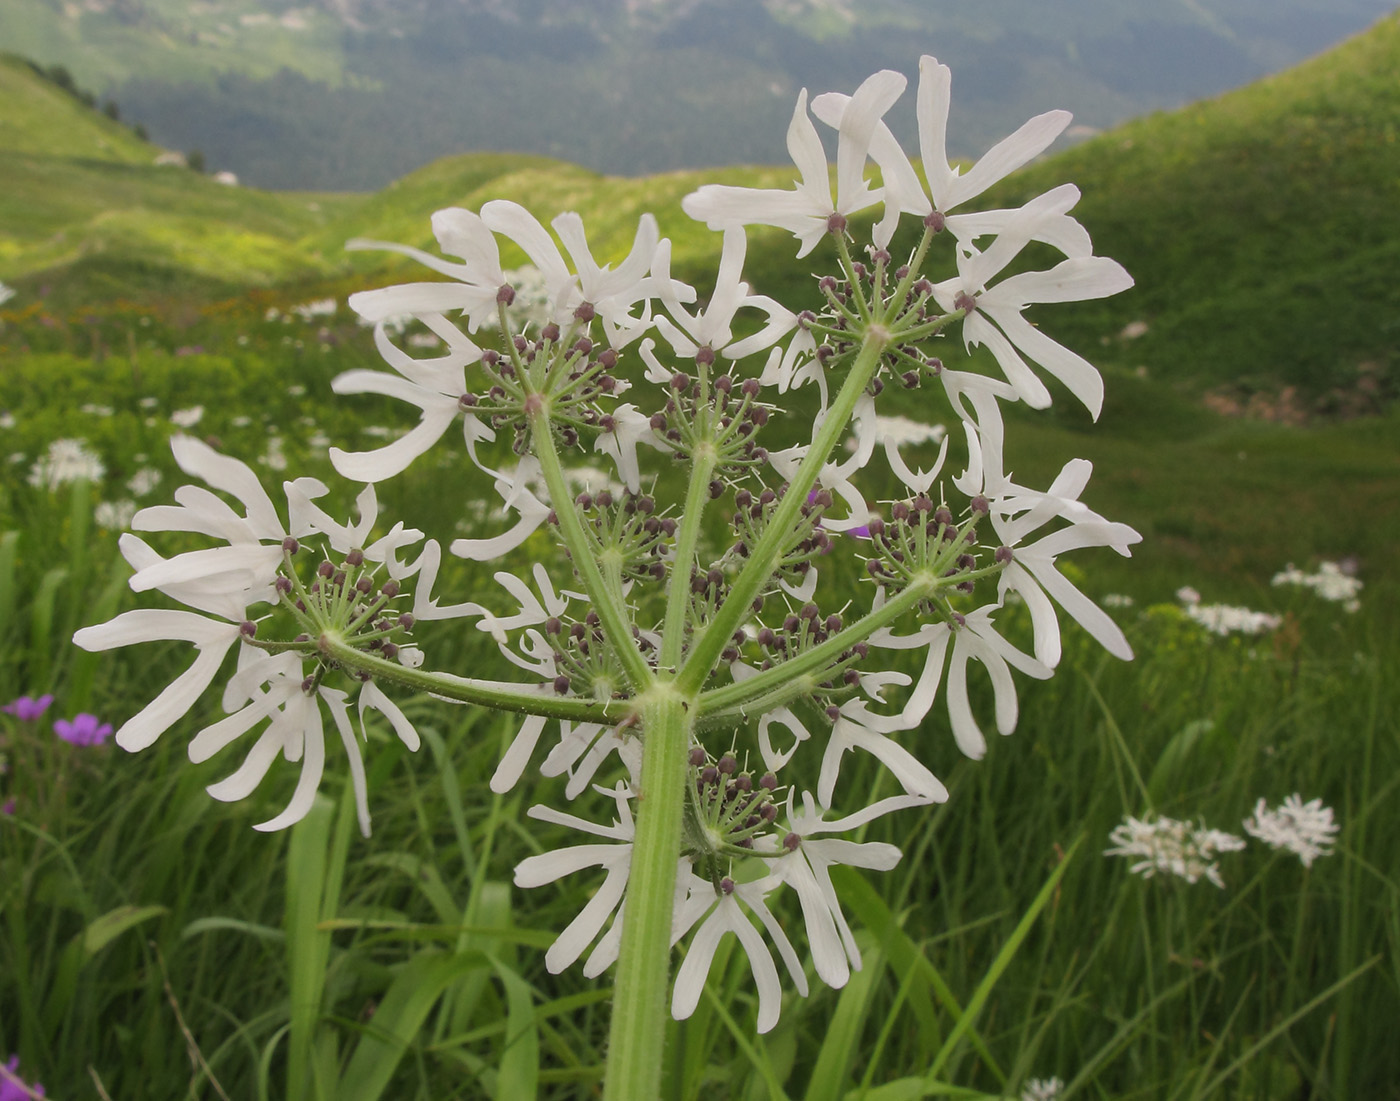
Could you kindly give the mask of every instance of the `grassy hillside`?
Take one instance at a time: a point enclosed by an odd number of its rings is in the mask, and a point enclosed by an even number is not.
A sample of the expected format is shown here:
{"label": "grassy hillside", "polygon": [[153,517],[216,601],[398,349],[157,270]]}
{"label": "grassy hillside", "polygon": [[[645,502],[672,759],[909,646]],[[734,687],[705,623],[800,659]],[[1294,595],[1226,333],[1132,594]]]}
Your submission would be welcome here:
{"label": "grassy hillside", "polygon": [[[1111,367],[1160,380],[1193,400],[1207,390],[1218,407],[1246,406],[1281,419],[1377,411],[1400,390],[1400,385],[1400,148],[1400,19],[1400,13],[1303,66],[1224,97],[1142,119],[1033,166],[1003,186],[992,201],[1012,204],[1066,179],[1079,183],[1085,196],[1079,210],[1101,252],[1122,260],[1138,281],[1133,291],[1113,299],[1058,311],[1049,322],[1057,335]],[[25,105],[0,131],[0,159],[10,184],[0,199],[0,280],[60,285],[71,275],[70,301],[106,296],[122,286],[122,266],[131,266],[136,287],[180,284],[224,296],[242,287],[377,276],[403,267],[397,257],[341,251],[344,240],[359,235],[432,246],[427,215],[445,204],[477,207],[493,197],[514,197],[545,219],[562,208],[582,211],[600,256],[625,253],[640,212],[654,209],[676,244],[677,270],[703,283],[714,260],[714,238],[680,214],[677,199],[706,179],[786,187],[792,168],[741,168],[617,180],[541,157],[473,153],[433,162],[373,196],[313,196],[223,188],[193,173],[150,167],[153,149],[38,79],[21,63],[0,65],[8,100]],[[770,255],[760,240],[751,251],[751,279],[775,294],[811,286],[777,234]],[[113,143],[108,160],[94,161],[88,153],[104,140]]]}
{"label": "grassy hillside", "polygon": [[1086,194],[1078,212],[1093,234],[1097,250],[1122,260],[1137,279],[1137,288],[1102,305],[1084,307],[1055,328],[1085,343],[1136,320],[1148,325],[1140,338],[1116,340],[1108,356],[1193,388],[1231,384],[1240,392],[1298,387],[1302,400],[1318,411],[1360,412],[1400,390],[1400,170],[1400,25],[1399,12],[1368,31],[1304,65],[1220,98],[1139,120],[1028,169],[1002,195],[1033,193],[1062,180],[1076,181]]}
{"label": "grassy hillside", "polygon": [[10,153],[38,154],[47,156],[92,159],[106,162],[149,164],[158,151],[134,135],[127,127],[99,112],[87,108],[70,93],[49,80],[43,79],[28,62],[12,55],[0,54],[0,102],[5,106],[0,115],[0,149]]}

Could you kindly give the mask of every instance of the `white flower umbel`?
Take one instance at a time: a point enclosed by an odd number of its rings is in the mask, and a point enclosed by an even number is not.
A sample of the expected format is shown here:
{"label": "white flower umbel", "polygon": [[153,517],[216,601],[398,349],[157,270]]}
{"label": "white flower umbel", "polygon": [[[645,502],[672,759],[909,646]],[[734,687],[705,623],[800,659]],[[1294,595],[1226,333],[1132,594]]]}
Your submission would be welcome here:
{"label": "white flower umbel", "polygon": [[[617,963],[605,1101],[657,1096],[671,951],[680,936],[691,942],[669,1002],[678,1015],[693,1011],[718,948],[732,933],[752,967],[760,1028],[772,1027],[781,1001],[774,947],[800,992],[806,984],[781,919],[785,887],[795,890],[819,977],[839,986],[860,961],[829,867],[887,870],[900,858],[897,846],[833,836],[948,797],[925,757],[941,689],[956,744],[974,758],[987,749],[967,680],[974,665],[987,671],[997,731],[1010,733],[1020,713],[1012,671],[1044,679],[1060,656],[1059,609],[1117,657],[1131,656],[1124,634],[1061,573],[1065,556],[1084,546],[1126,551],[1138,536],[1083,503],[1089,464],[1073,460],[1045,491],[1013,481],[1003,402],[1048,403],[1046,371],[1097,414],[1103,388],[1096,370],[1037,329],[1042,306],[1114,293],[1132,282],[1072,217],[1080,192],[1065,183],[1013,210],[972,210],[981,191],[1043,150],[1068,120],[1056,111],[1033,120],[963,174],[945,156],[948,73],[930,57],[921,65],[918,123],[927,182],[918,181],[883,120],[907,82],[898,72],[877,72],[848,95],[799,96],[787,135],[798,178],[792,190],[702,186],[681,205],[724,235],[708,301],[671,276],[671,250],[650,214],[596,255],[577,213],[544,222],[507,199],[434,216],[439,255],[391,244],[447,279],[364,292],[351,298],[387,368],[341,375],[338,392],[397,398],[418,411],[416,428],[331,457],[340,472],[373,483],[399,475],[461,427],[466,451],[461,508],[446,518],[454,555],[491,566],[510,600],[502,606],[478,591],[440,596],[440,545],[403,526],[378,525],[376,496],[367,490],[354,523],[328,516],[320,482],[288,481],[284,515],[244,466],[182,442],[183,465],[212,488],[182,487],[175,506],[138,513],[137,529],[182,533],[169,558],[133,534],[121,542],[141,587],[189,607],[173,619],[119,619],[79,639],[103,647],[172,633],[198,647],[196,660],[136,731],[149,740],[189,709],[233,648],[239,663],[222,701],[230,714],[196,736],[200,754],[253,734],[243,762],[214,794],[242,797],[283,757],[302,765],[290,806],[266,826],[301,814],[322,773],[328,712],[350,754],[357,802],[365,809],[348,709],[380,710],[405,744],[417,735],[382,690],[393,685],[522,716],[490,786],[506,792],[534,766],[580,798],[595,781],[616,807],[609,826],[538,807],[535,818],[591,833],[596,843],[530,857],[516,871],[522,887],[601,867],[603,884],[548,954],[551,970],[581,959],[589,976]],[[751,224],[789,229],[799,255],[826,254],[804,301],[776,302],[742,278]],[[516,681],[481,680],[428,669],[408,627],[471,616],[500,652],[483,652]],[[866,807],[840,764],[854,749],[904,792]],[[908,498],[882,501],[866,470],[880,450]],[[948,360],[979,344],[993,351],[1006,380]],[[949,438],[970,441],[966,471],[944,474]],[[948,427],[941,437],[900,420],[916,406]],[[817,789],[781,808],[792,767]],[[922,651],[918,676],[893,668],[892,649]],[[901,216],[917,241],[906,257],[889,252]],[[1025,270],[1024,249],[1062,254],[1046,271]],[[1024,641],[1002,607],[1014,599],[1030,609]],[[602,469],[585,487],[568,474],[583,460]],[[502,269],[502,255],[526,257],[530,273]],[[304,577],[302,544],[324,548]],[[793,422],[805,385],[812,423]],[[834,130],[834,177],[820,128]],[[880,222],[858,243],[865,210]]]}
{"label": "white flower umbel", "polygon": [[77,439],[57,439],[50,443],[45,454],[32,465],[28,479],[29,484],[37,488],[55,490],[66,484],[83,479],[93,483],[100,482],[105,477],[106,469],[99,456],[85,445],[85,441]]}
{"label": "white flower umbel", "polygon": [[1308,574],[1290,564],[1272,578],[1272,586],[1294,585],[1309,588],[1321,598],[1330,602],[1341,603],[1345,612],[1354,613],[1360,609],[1358,595],[1364,583],[1336,562],[1322,561],[1315,574]]}
{"label": "white flower umbel", "polygon": [[1324,805],[1319,797],[1304,803],[1299,793],[1293,793],[1275,808],[1269,808],[1266,799],[1259,799],[1252,816],[1243,822],[1245,832],[1276,849],[1285,849],[1297,855],[1306,868],[1316,859],[1330,854],[1340,826],[1335,822],[1333,809]]}
{"label": "white flower umbel", "polygon": [[1166,873],[1193,883],[1204,877],[1221,889],[1224,885],[1215,857],[1221,853],[1243,850],[1245,841],[1232,834],[1164,816],[1142,820],[1129,816],[1109,834],[1112,845],[1103,854],[1136,858],[1129,870],[1147,879],[1159,873]]}

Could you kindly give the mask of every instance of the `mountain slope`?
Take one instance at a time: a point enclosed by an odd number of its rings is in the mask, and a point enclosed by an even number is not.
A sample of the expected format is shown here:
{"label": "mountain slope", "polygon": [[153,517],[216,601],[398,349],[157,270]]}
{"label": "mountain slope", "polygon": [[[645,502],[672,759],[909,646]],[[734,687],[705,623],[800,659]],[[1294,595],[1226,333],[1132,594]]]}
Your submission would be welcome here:
{"label": "mountain slope", "polygon": [[1084,343],[1138,320],[1148,326],[1140,338],[1115,340],[1111,356],[1165,378],[1209,386],[1231,383],[1239,393],[1295,387],[1317,412],[1353,399],[1394,397],[1400,386],[1400,73],[1399,13],[1312,61],[1217,99],[1141,119],[1035,166],[1013,180],[1000,197],[1009,201],[1070,179],[1084,188],[1078,213],[1093,234],[1097,251],[1120,259],[1138,280],[1135,289],[1106,303],[1078,308],[1072,321],[1055,327]]}
{"label": "mountain slope", "polygon": [[99,112],[87,108],[69,92],[41,76],[30,63],[16,56],[0,53],[0,137],[0,151],[83,158],[124,163],[150,163],[157,151],[134,135],[128,128]]}

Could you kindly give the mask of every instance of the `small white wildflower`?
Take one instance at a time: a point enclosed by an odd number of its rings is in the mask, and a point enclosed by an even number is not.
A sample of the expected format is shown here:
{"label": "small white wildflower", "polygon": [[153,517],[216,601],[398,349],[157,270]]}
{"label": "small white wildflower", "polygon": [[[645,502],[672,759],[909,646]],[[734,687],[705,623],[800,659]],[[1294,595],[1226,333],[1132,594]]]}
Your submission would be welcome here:
{"label": "small white wildflower", "polygon": [[105,530],[127,530],[138,507],[135,501],[127,499],[99,502],[94,511],[95,522]]}
{"label": "small white wildflower", "polygon": [[8,430],[14,428],[16,424],[16,419],[11,411],[0,411],[0,429]]}
{"label": "small white wildflower", "polygon": [[28,481],[31,486],[56,490],[62,485],[82,479],[94,482],[101,481],[106,473],[105,467],[98,455],[87,447],[83,440],[62,438],[51,442],[45,455],[32,465]]}
{"label": "small white wildflower", "polygon": [[1203,876],[1222,889],[1224,884],[1214,857],[1219,853],[1242,850],[1245,846],[1244,840],[1231,834],[1163,816],[1153,820],[1140,820],[1130,816],[1109,835],[1113,846],[1103,854],[1142,858],[1130,866],[1130,871],[1147,879],[1159,872],[1173,874],[1193,884]]}
{"label": "small white wildflower", "polygon": [[1183,586],[1176,591],[1175,595],[1179,602],[1185,605],[1192,606],[1198,605],[1201,600],[1201,596],[1198,590],[1190,586]]}
{"label": "small white wildflower", "polygon": [[262,464],[275,471],[285,470],[287,466],[287,460],[283,451],[284,441],[280,436],[270,435],[267,440],[266,448],[258,460]]}
{"label": "small white wildflower", "polygon": [[441,346],[442,342],[434,333],[412,333],[407,339],[407,344],[411,347],[426,349],[434,349]]}
{"label": "small white wildflower", "polygon": [[1022,1089],[1020,1096],[1021,1101],[1053,1101],[1060,1096],[1065,1087],[1064,1083],[1058,1076],[1047,1079],[1030,1079]]}
{"label": "small white wildflower", "polygon": [[1133,607],[1134,603],[1133,597],[1123,594],[1110,593],[1101,598],[1100,603],[1102,607],[1123,608]]}
{"label": "small white wildflower", "polygon": [[17,292],[0,282],[0,305],[14,297]]}
{"label": "small white wildflower", "polygon": [[159,404],[159,399],[153,396],[147,396],[140,398],[138,403],[139,407],[146,410],[155,409]]}
{"label": "small white wildflower", "polygon": [[333,316],[338,308],[335,298],[324,298],[291,307],[291,312],[307,321],[320,317]]}
{"label": "small white wildflower", "polygon": [[204,408],[201,404],[187,408],[173,411],[170,415],[171,422],[181,428],[190,428],[197,424],[203,418]]}
{"label": "small white wildflower", "polygon": [[1223,605],[1196,605],[1186,606],[1186,613],[1194,621],[1216,635],[1226,636],[1232,633],[1256,635],[1277,629],[1282,623],[1281,617],[1237,606]]}
{"label": "small white wildflower", "polygon": [[1358,610],[1360,605],[1357,596],[1363,584],[1359,579],[1353,576],[1338,562],[1324,561],[1319,564],[1318,573],[1308,574],[1290,564],[1272,578],[1272,584],[1276,587],[1284,585],[1294,585],[1310,588],[1322,599],[1342,604],[1344,610],[1350,613]]}
{"label": "small white wildflower", "polygon": [[231,423],[232,427],[240,428],[249,426],[252,422],[251,417],[241,414],[232,418]]}
{"label": "small white wildflower", "polygon": [[1307,868],[1317,857],[1331,855],[1331,847],[1340,828],[1334,819],[1334,812],[1318,798],[1303,803],[1300,793],[1293,793],[1276,808],[1269,808],[1265,799],[1259,799],[1253,815],[1244,821],[1243,826],[1247,833],[1276,849],[1285,848],[1296,854]]}
{"label": "small white wildflower", "polygon": [[87,403],[80,407],[80,411],[85,414],[104,418],[109,417],[113,414],[114,410],[111,406],[94,403]]}
{"label": "small white wildflower", "polygon": [[154,468],[144,467],[135,472],[126,484],[128,490],[136,497],[146,496],[158,486],[162,479],[160,471]]}

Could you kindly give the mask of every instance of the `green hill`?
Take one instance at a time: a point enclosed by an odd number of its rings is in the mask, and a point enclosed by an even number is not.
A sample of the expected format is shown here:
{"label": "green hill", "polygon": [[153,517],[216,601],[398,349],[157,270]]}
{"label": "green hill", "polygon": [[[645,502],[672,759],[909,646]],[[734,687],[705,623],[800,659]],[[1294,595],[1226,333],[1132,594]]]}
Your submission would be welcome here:
{"label": "green hill", "polygon": [[42,76],[26,61],[12,55],[0,54],[0,102],[5,106],[0,115],[0,151],[88,159],[120,163],[149,164],[158,151],[137,137],[126,127],[102,113],[88,108],[70,92]]}
{"label": "green hill", "polygon": [[[1204,390],[1222,408],[1255,400],[1255,411],[1275,416],[1366,412],[1392,400],[1400,384],[1400,142],[1400,19],[1400,13],[1300,67],[1231,94],[1139,120],[1028,168],[990,198],[1011,204],[1067,179],[1079,184],[1085,195],[1078,212],[1102,253],[1122,260],[1138,281],[1133,291],[1104,302],[1061,309],[1048,321],[1055,334],[1121,374],[1145,376],[1193,401]],[[676,269],[703,282],[714,261],[714,238],[680,214],[678,199],[705,179],[786,187],[791,167],[672,173],[635,179],[610,178],[542,157],[475,153],[435,161],[374,195],[313,195],[224,187],[194,172],[153,166],[155,150],[13,61],[0,61],[5,101],[19,105],[0,128],[0,280],[74,284],[69,300],[147,285],[229,295],[242,287],[388,276],[408,262],[388,254],[342,252],[343,241],[357,235],[433,246],[427,214],[449,203],[475,207],[492,198],[514,197],[545,219],[564,208],[583,212],[597,253],[610,258],[625,253],[640,212],[653,209],[676,242]],[[770,293],[810,286],[810,278],[780,245],[751,249],[751,279]]]}
{"label": "green hill", "polygon": [[1222,399],[1262,392],[1276,415],[1285,415],[1276,396],[1287,386],[1297,389],[1296,404],[1310,411],[1362,412],[1400,393],[1400,133],[1400,19],[1400,12],[1304,65],[1218,98],[1143,118],[1028,169],[999,196],[1007,201],[1071,179],[1085,191],[1078,213],[1092,233],[1097,251],[1121,260],[1138,280],[1136,288],[1103,304],[1080,307],[1067,323],[1056,317],[1055,330],[1085,346],[1136,321],[1146,325],[1140,337],[1115,337],[1101,356],[1193,389],[1220,388]]}

